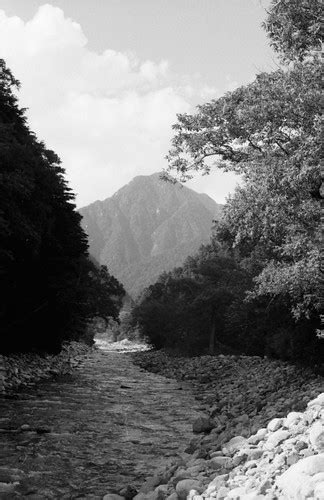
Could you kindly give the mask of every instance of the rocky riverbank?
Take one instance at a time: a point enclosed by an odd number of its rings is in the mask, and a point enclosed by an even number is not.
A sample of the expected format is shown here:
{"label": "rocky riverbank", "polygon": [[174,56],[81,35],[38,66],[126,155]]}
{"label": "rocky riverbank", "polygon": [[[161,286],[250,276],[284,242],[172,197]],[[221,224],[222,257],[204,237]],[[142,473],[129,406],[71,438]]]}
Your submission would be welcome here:
{"label": "rocky riverbank", "polygon": [[30,386],[42,379],[49,378],[55,376],[69,374],[84,360],[85,356],[93,351],[92,348],[83,343],[76,342],[72,342],[64,345],[60,353],[56,355],[41,355],[33,353],[27,353],[8,355],[9,356],[0,355],[0,394],[5,394],[18,388],[24,386]]}
{"label": "rocky riverbank", "polygon": [[[254,357],[238,356],[205,356],[197,358],[170,357],[162,352],[133,353],[133,360],[144,369],[183,381],[190,382],[196,397],[202,404],[203,414],[192,423],[195,435],[182,456],[182,462],[175,467],[165,469],[147,481],[134,500],[184,500],[227,499],[258,500],[324,498],[324,394],[324,379],[305,367],[296,367],[283,362]],[[106,500],[118,500],[111,497],[107,496]],[[124,494],[121,498],[131,498]]]}

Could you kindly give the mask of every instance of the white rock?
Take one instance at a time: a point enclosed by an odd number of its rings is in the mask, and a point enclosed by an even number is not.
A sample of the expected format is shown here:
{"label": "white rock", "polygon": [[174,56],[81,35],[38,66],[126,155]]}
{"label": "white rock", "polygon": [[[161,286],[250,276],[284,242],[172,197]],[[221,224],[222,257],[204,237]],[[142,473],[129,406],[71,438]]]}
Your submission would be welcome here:
{"label": "white rock", "polygon": [[311,495],[314,489],[314,484],[312,484],[312,476],[324,472],[324,454],[314,455],[301,460],[297,463],[293,465],[283,474],[276,480],[276,484],[282,491],[285,498],[290,499],[306,498],[306,495]]}
{"label": "white rock", "polygon": [[324,481],[321,482],[317,484],[316,485],[314,489],[314,500],[323,500],[324,496]]}
{"label": "white rock", "polygon": [[255,490],[256,491],[252,491],[240,497],[240,500],[262,500],[266,498],[264,495],[260,494]]}
{"label": "white rock", "polygon": [[284,421],[284,427],[289,428],[299,422],[303,417],[303,413],[299,412],[290,412]]}
{"label": "white rock", "polygon": [[269,436],[265,444],[265,448],[269,450],[273,449],[290,436],[290,432],[283,430],[277,430]]}
{"label": "white rock", "polygon": [[283,422],[284,419],[280,418],[274,418],[269,422],[267,426],[267,430],[271,432],[275,432],[276,431],[282,426]]}
{"label": "white rock", "polygon": [[307,406],[309,407],[316,406],[323,406],[324,408],[324,393],[322,393],[313,400],[309,402]]}
{"label": "white rock", "polygon": [[311,443],[316,450],[320,451],[324,451],[324,427],[322,423],[318,421],[314,424],[312,426],[310,430],[309,437]]}
{"label": "white rock", "polygon": [[247,439],[241,436],[237,436],[228,441],[222,448],[222,452],[225,454],[223,455],[232,454],[239,450],[243,447],[246,447],[247,443]]}
{"label": "white rock", "polygon": [[229,489],[223,486],[221,487],[220,487],[217,493],[217,497],[216,495],[217,500],[222,500],[227,497],[229,490]]}
{"label": "white rock", "polygon": [[188,495],[187,500],[204,500],[203,496],[199,495],[195,490],[191,490]]}
{"label": "white rock", "polygon": [[227,498],[232,499],[238,500],[242,498],[242,496],[246,494],[247,493],[245,487],[238,487],[231,490],[227,493]]}
{"label": "white rock", "polygon": [[206,491],[208,494],[212,493],[216,490],[220,489],[225,483],[228,478],[228,474],[224,474],[222,475],[218,475],[210,482],[208,487]]}

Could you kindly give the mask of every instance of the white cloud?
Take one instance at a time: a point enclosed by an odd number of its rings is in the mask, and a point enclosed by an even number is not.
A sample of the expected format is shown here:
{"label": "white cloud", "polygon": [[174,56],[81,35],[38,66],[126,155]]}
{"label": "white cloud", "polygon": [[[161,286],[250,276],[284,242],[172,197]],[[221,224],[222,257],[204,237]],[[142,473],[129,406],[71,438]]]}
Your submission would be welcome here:
{"label": "white cloud", "polygon": [[47,4],[39,8],[32,19],[26,22],[17,17],[9,17],[0,9],[0,57],[4,58],[16,77],[22,82],[19,98],[22,105],[29,108],[28,115],[31,128],[61,157],[73,190],[78,194],[77,201],[80,206],[110,195],[137,174],[149,174],[162,169],[165,165],[164,157],[168,150],[172,133],[171,126],[176,120],[176,113],[192,111],[191,98],[209,99],[217,96],[217,89],[204,85],[182,86],[169,68],[168,61],[140,61],[134,54],[122,53],[109,49],[100,54],[90,50],[87,46],[87,39],[80,25],[64,15],[63,10]]}

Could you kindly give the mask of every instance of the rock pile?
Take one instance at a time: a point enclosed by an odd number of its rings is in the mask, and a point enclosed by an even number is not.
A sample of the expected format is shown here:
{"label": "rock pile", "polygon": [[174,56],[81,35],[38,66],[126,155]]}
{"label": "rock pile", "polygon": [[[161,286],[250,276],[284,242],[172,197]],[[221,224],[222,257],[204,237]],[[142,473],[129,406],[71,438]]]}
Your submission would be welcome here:
{"label": "rock pile", "polygon": [[215,457],[220,464],[219,474],[208,486],[200,496],[198,491],[189,493],[189,500],[226,499],[259,500],[263,499],[274,500],[279,498],[296,500],[301,499],[313,499],[320,500],[324,498],[324,392],[315,399],[309,402],[306,412],[290,412],[286,418],[276,418],[270,421],[266,428],[259,429],[257,433],[246,439],[241,436],[237,436],[224,445]]}
{"label": "rock pile", "polygon": [[204,414],[192,424],[195,436],[177,464],[173,464],[146,482],[136,496],[127,496],[123,490],[115,497],[106,496],[105,500],[132,499],[137,500],[198,500],[219,499],[252,500],[299,499],[310,498],[320,500],[324,498],[324,382],[322,377],[317,376],[309,369],[293,366],[287,363],[254,357],[236,356],[206,356],[198,358],[170,358],[165,354],[150,352],[133,355],[135,361],[146,369],[182,380],[191,381],[197,398],[201,401]]}
{"label": "rock pile", "polygon": [[91,352],[92,348],[83,343],[72,342],[63,346],[62,351],[56,355],[46,355],[42,356],[34,353],[16,354],[8,356],[0,355],[0,394],[4,394],[16,389],[20,386],[27,386],[32,385],[36,382],[41,379],[59,375],[71,373],[82,361],[87,353]]}

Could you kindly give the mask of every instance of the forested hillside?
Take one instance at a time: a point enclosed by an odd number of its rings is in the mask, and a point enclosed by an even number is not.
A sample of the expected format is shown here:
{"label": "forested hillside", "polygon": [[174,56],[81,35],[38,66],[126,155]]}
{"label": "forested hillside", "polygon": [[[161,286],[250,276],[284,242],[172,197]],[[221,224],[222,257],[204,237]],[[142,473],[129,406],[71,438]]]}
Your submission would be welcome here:
{"label": "forested hillside", "polygon": [[319,2],[273,2],[264,26],[271,44],[280,57],[281,68],[271,73],[262,73],[251,83],[210,102],[200,105],[194,115],[180,114],[174,128],[175,134],[168,157],[169,163],[167,174],[177,175],[184,182],[196,172],[208,173],[212,167],[239,173],[244,180],[225,205],[221,222],[217,224],[210,244],[204,247],[181,267],[161,276],[156,284],[147,289],[141,301],[134,310],[134,319],[140,326],[142,333],[154,346],[177,346],[192,351],[212,349],[217,341],[249,354],[268,354],[283,358],[320,361],[324,351],[324,341],[319,338],[320,286],[319,260],[320,250],[320,122],[321,66],[318,50],[320,46],[318,18]]}
{"label": "forested hillside", "polygon": [[5,61],[0,60],[0,179],[1,289],[0,327],[1,333],[0,352],[25,351],[58,351],[64,341],[83,339],[91,342],[93,334],[87,332],[87,326],[94,317],[117,317],[124,290],[121,284],[109,274],[107,268],[97,266],[88,259],[87,238],[80,225],[81,216],[77,213],[73,202],[74,196],[66,182],[63,169],[57,155],[36,138],[26,122],[25,110],[20,108],[14,92],[19,88],[19,83],[6,66]]}
{"label": "forested hillside", "polygon": [[82,217],[82,225],[89,238],[89,252],[99,262],[107,266],[134,298],[147,286],[153,283],[161,272],[171,270],[174,266],[181,265],[187,256],[197,251],[200,245],[208,242],[213,220],[220,218],[222,207],[205,194],[200,194],[177,183],[161,181],[159,172],[148,176],[138,176],[106,200],[98,201],[79,210]]}

